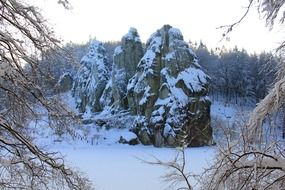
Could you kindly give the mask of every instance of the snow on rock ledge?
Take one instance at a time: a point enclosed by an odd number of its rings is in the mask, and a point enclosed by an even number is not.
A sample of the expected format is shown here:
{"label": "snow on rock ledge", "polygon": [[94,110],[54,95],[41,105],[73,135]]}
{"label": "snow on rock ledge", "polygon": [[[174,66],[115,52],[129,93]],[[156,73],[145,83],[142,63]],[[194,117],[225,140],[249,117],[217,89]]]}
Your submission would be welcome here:
{"label": "snow on rock ledge", "polygon": [[211,103],[207,96],[208,90],[209,78],[201,69],[198,63],[196,56],[185,41],[183,41],[183,37],[179,29],[174,28],[168,25],[165,25],[151,36],[146,45],[146,51],[139,63],[135,74],[130,80],[127,87],[128,93],[128,104],[133,114],[137,114],[138,118],[134,130],[140,140],[144,144],[153,144],[157,146],[200,146],[212,144],[212,129],[210,126],[210,107]]}

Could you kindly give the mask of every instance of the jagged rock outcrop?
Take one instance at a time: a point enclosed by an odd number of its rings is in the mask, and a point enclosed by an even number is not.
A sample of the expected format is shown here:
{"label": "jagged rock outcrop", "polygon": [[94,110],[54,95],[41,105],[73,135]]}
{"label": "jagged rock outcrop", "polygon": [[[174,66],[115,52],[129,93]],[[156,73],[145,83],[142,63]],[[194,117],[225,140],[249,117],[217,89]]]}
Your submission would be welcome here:
{"label": "jagged rock outcrop", "polygon": [[[105,90],[104,95],[102,99],[103,104],[108,105],[111,101],[114,107],[124,109],[128,109],[127,94],[127,85],[129,80],[136,72],[136,67],[143,55],[143,49],[141,41],[137,31],[135,28],[130,28],[129,32],[123,36],[121,41],[121,45],[116,48],[114,53],[112,71],[112,76]],[[110,92],[113,94],[110,96]]]}
{"label": "jagged rock outcrop", "polygon": [[81,113],[86,111],[86,106],[89,106],[93,112],[97,112],[102,110],[102,106],[100,103],[100,99],[104,90],[109,79],[107,64],[106,53],[102,43],[95,40],[90,43],[89,51],[81,60],[81,65],[74,81],[74,85],[72,91],[76,101],[77,107]]}
{"label": "jagged rock outcrop", "polygon": [[69,73],[63,73],[65,74],[61,75],[56,85],[55,86],[55,90],[57,93],[61,93],[66,92],[72,89],[73,83],[73,78],[71,74]]}
{"label": "jagged rock outcrop", "polygon": [[200,146],[212,144],[212,129],[210,125],[210,109],[211,103],[207,96],[209,82],[209,78],[201,69],[198,63],[196,56],[184,40],[180,31],[168,25],[165,25],[151,36],[146,45],[146,52],[143,54],[143,47],[136,29],[132,28],[122,39],[122,44],[115,49],[114,59],[111,76],[108,75],[108,70],[105,51],[101,42],[95,41],[91,43],[89,52],[81,59],[81,66],[74,80],[73,90],[73,94],[80,112],[85,112],[88,105],[94,113],[104,109],[110,111],[111,114],[119,114],[118,110],[129,114],[129,109],[135,118],[135,125],[132,129],[136,134],[139,140],[143,144],[153,144],[156,146]]}
{"label": "jagged rock outcrop", "polygon": [[143,144],[153,144],[156,146],[176,146],[180,145],[195,146],[200,146],[212,144],[212,129],[210,126],[210,107],[211,103],[207,96],[208,90],[209,78],[201,69],[198,63],[196,56],[184,41],[180,31],[168,25],[165,25],[151,36],[146,45],[146,52],[138,64],[136,73],[129,82],[127,89],[128,104],[133,114],[138,114],[136,125],[133,130]]}

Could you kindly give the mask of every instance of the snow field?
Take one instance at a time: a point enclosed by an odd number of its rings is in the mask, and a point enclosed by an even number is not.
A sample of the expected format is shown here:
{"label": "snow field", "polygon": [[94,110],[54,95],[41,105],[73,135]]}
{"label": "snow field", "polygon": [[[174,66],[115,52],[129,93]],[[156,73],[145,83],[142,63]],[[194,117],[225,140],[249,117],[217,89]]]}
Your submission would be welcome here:
{"label": "snow field", "polygon": [[[141,160],[154,161],[154,157],[164,161],[172,161],[175,157],[178,151],[174,148],[157,148],[150,146],[137,145],[135,146],[119,144],[118,141],[122,135],[127,141],[135,137],[134,133],[129,132],[127,128],[121,129],[108,129],[102,128],[98,129],[89,125],[90,129],[90,133],[86,139],[78,139],[74,141],[56,141],[51,134],[48,138],[40,141],[44,145],[49,145],[48,148],[54,151],[57,151],[64,155],[69,166],[74,167],[85,173],[95,186],[96,190],[152,190],[173,189],[168,187],[168,183],[162,180],[161,176],[163,176],[168,170],[160,166],[143,163]],[[210,147],[188,148],[185,150],[186,156],[186,171],[197,175],[201,174],[204,170],[210,166],[215,155],[216,146]],[[251,108],[242,108],[233,104],[226,104],[222,101],[213,101],[211,109],[211,114],[213,119],[219,119],[227,123],[231,123],[240,118],[240,113]],[[194,185],[194,189],[198,189],[199,185],[195,179],[190,179],[191,184]],[[107,113],[101,114],[96,117],[104,117]],[[87,113],[84,118],[90,117],[92,115]]]}

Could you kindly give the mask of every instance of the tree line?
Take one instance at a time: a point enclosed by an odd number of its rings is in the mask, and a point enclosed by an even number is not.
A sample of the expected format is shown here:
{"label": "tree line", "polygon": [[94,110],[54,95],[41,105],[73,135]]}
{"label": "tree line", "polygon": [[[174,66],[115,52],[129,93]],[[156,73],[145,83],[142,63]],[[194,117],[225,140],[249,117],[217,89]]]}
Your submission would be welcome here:
{"label": "tree line", "polygon": [[[226,101],[229,101],[237,103],[240,99],[248,98],[255,102],[258,102],[265,97],[268,92],[269,88],[274,82],[278,68],[278,64],[279,58],[270,52],[265,52],[250,54],[244,49],[239,49],[236,47],[232,49],[220,48],[222,49],[209,49],[203,42],[189,44],[197,56],[202,69],[211,77],[210,95],[214,98],[222,98]],[[53,80],[43,81],[43,85],[48,85],[43,89],[52,89],[61,75],[67,72],[75,74],[80,65],[80,60],[86,53],[91,40],[83,44],[70,43],[65,45],[64,48],[70,55],[69,59],[66,57],[58,57],[48,54],[41,61],[40,66],[43,70],[52,75]],[[114,42],[105,42],[104,46],[107,52],[108,66],[111,70],[112,61],[114,49],[121,43],[114,40]],[[55,54],[52,51],[51,54]]]}
{"label": "tree line", "polygon": [[270,52],[262,52],[259,54],[250,54],[244,49],[238,49],[237,47],[230,49],[223,48],[215,50],[209,50],[206,45],[201,42],[199,43],[191,44],[199,60],[199,63],[211,78],[211,82],[210,95],[215,96],[219,95],[226,99],[226,101],[233,101],[237,102],[239,98],[249,98],[257,102],[265,97],[268,92],[269,88],[273,83],[276,77],[276,74],[278,70],[278,57],[274,56],[274,54]]}

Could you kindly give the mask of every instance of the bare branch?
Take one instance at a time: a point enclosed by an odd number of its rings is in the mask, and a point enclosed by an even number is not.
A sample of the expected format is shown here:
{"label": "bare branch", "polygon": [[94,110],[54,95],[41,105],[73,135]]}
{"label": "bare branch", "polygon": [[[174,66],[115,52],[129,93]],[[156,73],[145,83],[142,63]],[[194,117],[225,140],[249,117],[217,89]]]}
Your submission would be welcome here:
{"label": "bare branch", "polygon": [[250,0],[249,3],[250,4],[246,7],[246,11],[245,12],[239,20],[231,24],[227,25],[225,25],[217,27],[217,29],[222,29],[226,28],[226,31],[222,34],[223,36],[223,38],[229,33],[232,31],[234,27],[235,27],[239,24],[245,19],[249,12],[252,5],[254,1],[255,0]]}
{"label": "bare branch", "polygon": [[186,187],[180,187],[176,190],[193,190],[193,188],[189,180],[190,177],[197,177],[185,171],[185,167],[186,163],[185,153],[184,149],[180,149],[177,153],[173,160],[169,161],[170,162],[165,162],[155,157],[153,157],[155,161],[148,161],[137,158],[144,163],[146,163],[152,165],[158,165],[170,170],[169,172],[165,173],[162,177],[165,181],[169,183],[169,187],[173,188],[182,184],[180,183],[186,183]]}
{"label": "bare branch", "polygon": [[[49,117],[48,122],[50,128],[61,127],[70,134],[73,135],[72,123],[76,122],[74,114],[55,98],[46,96],[38,84],[38,80],[39,76],[48,77],[50,73],[43,73],[39,67],[39,62],[47,52],[57,52],[61,49],[59,40],[57,40],[36,7],[31,6],[20,0],[0,0],[0,95],[6,99],[1,106],[0,112],[0,189],[76,189],[92,189],[89,181],[79,173],[65,166],[62,157],[55,153],[51,152],[46,152],[39,148],[35,145],[31,136],[31,128],[27,126],[31,120],[36,120],[41,119],[41,114],[45,114]],[[69,5],[67,0],[58,2],[66,7]]]}

